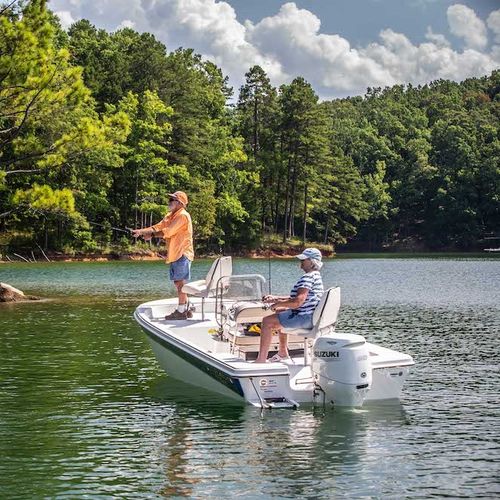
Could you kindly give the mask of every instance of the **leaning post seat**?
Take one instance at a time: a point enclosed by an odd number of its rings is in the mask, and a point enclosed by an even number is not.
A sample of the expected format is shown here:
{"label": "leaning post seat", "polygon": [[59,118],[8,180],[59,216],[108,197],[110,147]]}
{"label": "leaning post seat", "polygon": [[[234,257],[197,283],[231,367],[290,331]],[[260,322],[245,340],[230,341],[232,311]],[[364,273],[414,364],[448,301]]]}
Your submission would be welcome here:
{"label": "leaning post seat", "polygon": [[259,301],[245,301],[243,302],[237,302],[229,311],[231,319],[237,324],[254,323],[261,323],[264,317],[274,314],[272,310],[264,305],[264,303]]}
{"label": "leaning post seat", "polygon": [[313,339],[317,336],[326,331],[330,331],[335,328],[340,308],[341,300],[340,287],[331,287],[325,291],[313,314],[313,325],[312,329],[282,329],[283,333],[299,336],[304,338],[304,362],[308,365],[308,339]]}
{"label": "leaning post seat", "polygon": [[204,302],[205,298],[215,296],[218,282],[223,277],[231,276],[232,272],[232,259],[229,255],[225,257],[220,257],[214,260],[205,278],[185,284],[182,289],[182,292],[192,296],[199,297],[202,299],[202,320],[204,320]]}

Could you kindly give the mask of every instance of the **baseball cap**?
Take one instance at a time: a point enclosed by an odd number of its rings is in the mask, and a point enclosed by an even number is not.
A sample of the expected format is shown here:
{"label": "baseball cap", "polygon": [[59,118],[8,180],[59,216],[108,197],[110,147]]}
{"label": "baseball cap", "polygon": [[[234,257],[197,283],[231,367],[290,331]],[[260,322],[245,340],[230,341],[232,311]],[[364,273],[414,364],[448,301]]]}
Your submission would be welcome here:
{"label": "baseball cap", "polygon": [[316,248],[306,248],[302,253],[295,257],[301,260],[310,259],[320,260],[321,262],[322,256],[321,251]]}
{"label": "baseball cap", "polygon": [[175,191],[177,192],[167,194],[169,197],[180,202],[182,205],[186,206],[188,203],[188,199],[187,194],[181,191]]}

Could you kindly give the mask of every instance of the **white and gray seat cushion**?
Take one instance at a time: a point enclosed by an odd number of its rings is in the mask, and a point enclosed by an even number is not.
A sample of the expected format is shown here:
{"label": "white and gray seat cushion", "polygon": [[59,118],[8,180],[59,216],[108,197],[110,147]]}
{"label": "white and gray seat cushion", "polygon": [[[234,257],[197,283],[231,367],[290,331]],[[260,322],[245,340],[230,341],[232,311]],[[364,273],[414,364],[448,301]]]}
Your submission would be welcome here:
{"label": "white and gray seat cushion", "polygon": [[322,296],[320,301],[314,311],[313,316],[313,329],[282,329],[283,332],[287,334],[300,336],[310,338],[314,337],[323,330],[329,327],[334,328],[339,314],[341,300],[340,289],[339,287],[333,287],[326,290]]}
{"label": "white and gray seat cushion", "polygon": [[227,277],[232,275],[232,258],[228,256],[226,257],[220,257],[214,260],[205,279],[203,279],[187,283],[183,286],[182,291],[183,292],[193,296],[204,298],[208,297],[215,296],[216,289],[219,281],[222,277]]}
{"label": "white and gray seat cushion", "polygon": [[208,290],[207,283],[206,279],[202,279],[196,281],[190,282],[184,285],[182,289],[182,292],[195,296],[200,296],[206,295]]}
{"label": "white and gray seat cushion", "polygon": [[234,304],[229,311],[231,319],[235,321],[236,324],[255,323],[261,323],[264,317],[274,314],[270,308],[266,308],[263,302],[259,301],[242,301]]}

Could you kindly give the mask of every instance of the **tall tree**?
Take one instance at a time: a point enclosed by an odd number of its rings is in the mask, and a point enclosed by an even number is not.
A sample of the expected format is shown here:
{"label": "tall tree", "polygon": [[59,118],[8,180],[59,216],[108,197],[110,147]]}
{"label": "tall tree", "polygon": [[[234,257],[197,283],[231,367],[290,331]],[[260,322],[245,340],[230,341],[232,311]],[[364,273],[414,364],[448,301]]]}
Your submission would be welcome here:
{"label": "tall tree", "polygon": [[125,226],[142,227],[161,217],[167,211],[168,193],[173,191],[179,183],[184,183],[190,178],[186,168],[170,164],[168,160],[168,145],[172,130],[170,119],[173,113],[172,108],[165,105],[155,92],[147,91],[139,95],[130,92],[117,104],[116,109],[127,114],[131,122],[131,130],[122,153],[124,167],[115,171],[113,185],[110,191],[110,201],[120,212],[120,225]]}
{"label": "tall tree", "polygon": [[[302,216],[304,225],[306,224],[308,200],[322,175],[326,171],[331,160],[328,142],[328,131],[326,117],[323,109],[318,103],[318,98],[309,83],[302,78],[295,78],[291,84],[281,86],[279,98],[282,119],[281,128],[283,147],[282,160],[286,166],[283,241],[295,235],[295,217],[301,206],[305,207]],[[302,197],[303,204],[299,203]]]}
{"label": "tall tree", "polygon": [[[29,190],[34,183],[40,184],[38,193],[47,192],[50,186],[57,187],[66,175],[65,170],[84,156],[92,153],[106,155],[128,134],[128,121],[123,114],[110,115],[100,118],[95,111],[90,93],[83,83],[80,68],[70,66],[68,50],[59,47],[62,39],[43,0],[31,0],[20,12],[6,8],[0,17],[0,157],[0,182],[4,182],[6,191],[17,195],[1,197],[0,214],[5,217],[18,210],[21,205],[15,200],[24,200],[28,205],[36,193]],[[23,198],[20,192],[24,188],[30,195]]]}
{"label": "tall tree", "polygon": [[241,87],[237,107],[237,115],[238,123],[237,132],[241,134],[245,142],[245,149],[253,170],[259,174],[259,185],[250,193],[253,198],[254,214],[261,220],[261,232],[265,231],[267,226],[273,224],[273,212],[279,193],[275,190],[276,179],[281,173],[279,157],[279,112],[277,104],[277,93],[263,69],[259,66],[253,66],[245,75],[246,79],[245,84]]}

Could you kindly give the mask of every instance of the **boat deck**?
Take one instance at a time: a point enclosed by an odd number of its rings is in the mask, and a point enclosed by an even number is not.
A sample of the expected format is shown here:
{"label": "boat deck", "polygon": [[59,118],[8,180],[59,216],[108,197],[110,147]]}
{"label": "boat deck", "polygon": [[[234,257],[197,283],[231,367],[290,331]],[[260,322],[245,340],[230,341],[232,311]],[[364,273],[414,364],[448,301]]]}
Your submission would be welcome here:
{"label": "boat deck", "polygon": [[[203,319],[200,302],[194,302],[196,309],[191,319],[174,321],[163,319],[176,307],[176,299],[164,299],[143,304],[137,311],[141,319],[166,336],[212,358],[237,371],[255,370],[256,366],[264,366],[272,372],[285,370],[292,375],[304,365],[303,347],[304,342],[301,337],[289,336],[289,348],[292,360],[286,362],[258,364],[252,362],[256,357],[259,347],[260,337],[256,336],[245,335],[241,332],[226,334],[222,340],[218,333],[220,327],[215,318],[213,300],[209,299],[204,304],[205,311]],[[374,344],[368,343],[372,365],[374,369],[406,365],[410,366],[414,364],[413,359],[406,354]],[[277,351],[278,337],[276,336],[271,346],[270,355]]]}

